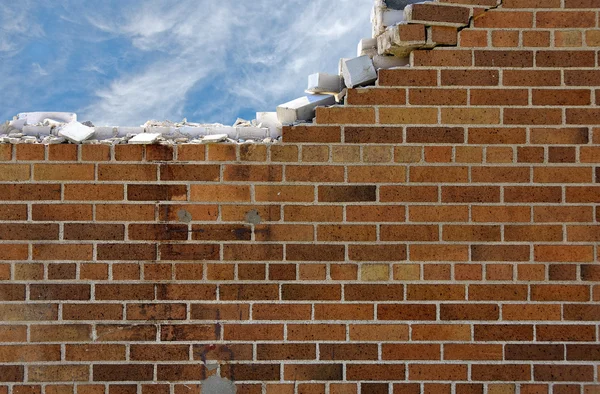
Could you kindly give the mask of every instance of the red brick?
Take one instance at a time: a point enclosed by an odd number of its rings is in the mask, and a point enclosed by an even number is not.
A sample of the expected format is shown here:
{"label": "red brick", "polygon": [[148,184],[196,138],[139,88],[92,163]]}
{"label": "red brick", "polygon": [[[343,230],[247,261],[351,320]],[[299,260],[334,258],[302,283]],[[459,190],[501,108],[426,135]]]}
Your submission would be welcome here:
{"label": "red brick", "polygon": [[591,365],[566,365],[562,364],[560,365],[534,365],[534,379],[537,381],[548,381],[552,382],[563,381],[594,381],[594,367]]}
{"label": "red brick", "polygon": [[561,82],[561,74],[560,70],[503,70],[503,86],[560,86]]}
{"label": "red brick", "polygon": [[408,366],[409,376],[411,380],[441,380],[460,381],[467,380],[468,371],[466,365],[450,364],[445,365],[443,364],[436,364],[436,368],[431,368],[431,366],[426,364],[411,364]]}
{"label": "red brick", "polygon": [[406,69],[392,69],[390,70],[381,70],[379,74],[379,86],[437,86],[437,70]]}
{"label": "red brick", "polygon": [[508,11],[496,10],[493,12],[486,12],[481,17],[474,19],[474,27],[479,28],[531,28],[533,25],[533,12],[515,11]]}
{"label": "red brick", "polygon": [[595,67],[595,56],[594,51],[567,51],[563,50],[557,51],[545,51],[541,50],[536,53],[535,63],[537,67]]}
{"label": "red brick", "polygon": [[503,356],[502,345],[476,344],[444,344],[444,360],[502,360]]}
{"label": "red brick", "polygon": [[534,53],[532,51],[516,50],[475,50],[474,55],[475,67],[507,67],[514,68],[533,67],[533,57]]}
{"label": "red brick", "polygon": [[511,382],[520,381],[526,381],[530,380],[531,372],[531,365],[519,364],[511,365],[513,364],[494,365],[474,364],[472,367],[471,373],[472,379],[480,381],[507,381]]}

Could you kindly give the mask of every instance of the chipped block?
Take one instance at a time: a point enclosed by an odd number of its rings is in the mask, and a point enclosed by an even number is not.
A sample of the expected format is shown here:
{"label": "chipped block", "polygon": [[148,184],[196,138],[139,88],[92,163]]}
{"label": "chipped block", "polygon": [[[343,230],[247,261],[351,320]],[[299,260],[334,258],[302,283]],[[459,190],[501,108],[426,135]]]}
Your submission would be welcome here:
{"label": "chipped block", "polygon": [[426,41],[425,26],[417,24],[400,24],[388,28],[377,38],[378,44],[378,50],[380,55],[392,55],[400,57],[407,57],[415,49],[426,47]]}
{"label": "chipped block", "polygon": [[345,83],[348,88],[352,88],[371,84],[377,80],[377,73],[374,67],[373,62],[368,56],[361,56],[356,58],[347,60],[343,64],[343,75]]}
{"label": "chipped block", "polygon": [[269,128],[263,127],[237,127],[236,139],[253,140],[262,140],[265,138],[269,137],[270,133]]}
{"label": "chipped block", "polygon": [[385,31],[387,27],[395,25],[405,20],[405,13],[403,10],[391,9],[387,8],[386,6],[381,4],[383,1],[378,1],[374,7],[372,13],[371,17],[372,27],[372,37],[375,38],[377,37]]}
{"label": "chipped block", "polygon": [[94,128],[95,132],[94,137],[99,140],[107,139],[117,137],[118,133],[118,128],[116,127],[100,126],[102,127],[96,127]]}
{"label": "chipped block", "polygon": [[325,73],[318,73],[308,76],[308,87],[306,91],[308,93],[328,93],[335,94],[340,92],[343,88],[343,83],[342,78],[338,75],[333,75]]}
{"label": "chipped block", "polygon": [[34,137],[42,136],[46,136],[51,134],[52,127],[50,126],[37,126],[25,125],[22,130],[23,134],[27,136],[36,136]]}
{"label": "chipped block", "polygon": [[214,134],[212,135],[208,135],[204,137],[203,138],[202,142],[207,143],[212,143],[223,142],[227,140],[229,135],[225,134]]}
{"label": "chipped block", "polygon": [[80,143],[90,138],[94,133],[94,128],[86,126],[78,122],[75,121],[67,124],[59,130],[58,135],[65,138],[70,141],[74,143]]}
{"label": "chipped block", "polygon": [[277,117],[277,112],[256,112],[256,118],[259,124],[265,127],[269,128],[269,133],[271,138],[276,138],[282,135],[282,125],[279,121]]}
{"label": "chipped block", "polygon": [[378,70],[381,69],[389,69],[399,67],[404,67],[410,65],[410,56],[404,57],[390,56],[382,55],[378,55],[373,58],[374,67]]}
{"label": "chipped block", "polygon": [[377,38],[365,38],[361,39],[357,47],[357,56],[362,56],[366,55],[372,58],[377,54]]}
{"label": "chipped block", "polygon": [[128,135],[134,135],[144,133],[144,127],[123,127],[119,126],[117,129],[117,136],[115,137],[124,137]]}
{"label": "chipped block", "polygon": [[314,94],[309,94],[286,103],[282,104],[277,107],[277,116],[280,123],[285,124],[290,124],[299,121],[303,121],[312,120],[315,115],[315,108],[319,106],[327,106],[335,104],[335,97],[332,95]]}
{"label": "chipped block", "polygon": [[141,133],[136,135],[127,142],[130,144],[154,144],[161,135],[162,134],[156,133]]}
{"label": "chipped block", "polygon": [[470,8],[431,2],[423,2],[409,5],[404,10],[404,20],[408,22],[425,24],[429,26],[435,25],[442,26],[463,27],[468,25],[470,20],[471,14]]}
{"label": "chipped block", "polygon": [[343,76],[343,66],[344,62],[350,59],[351,58],[340,58],[338,65],[338,74],[341,76]]}

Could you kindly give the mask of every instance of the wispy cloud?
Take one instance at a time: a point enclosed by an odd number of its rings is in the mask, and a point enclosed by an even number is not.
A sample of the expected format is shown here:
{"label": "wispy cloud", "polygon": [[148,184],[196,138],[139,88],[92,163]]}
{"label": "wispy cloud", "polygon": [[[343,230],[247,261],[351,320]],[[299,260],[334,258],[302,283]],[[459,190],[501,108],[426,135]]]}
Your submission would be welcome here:
{"label": "wispy cloud", "polygon": [[[62,5],[64,23],[69,23],[69,34],[75,37],[67,43],[68,37],[60,37],[69,48],[69,68],[74,71],[72,90],[82,96],[77,109],[81,116],[98,124],[138,125],[151,118],[176,120],[187,116],[189,120],[231,122],[243,112],[274,110],[277,104],[302,95],[308,74],[316,72],[336,72],[339,58],[353,56],[359,39],[369,35],[369,11],[373,0],[290,0],[283,2],[272,0],[255,0],[251,2],[224,0],[106,0],[94,7],[84,6],[77,0],[54,0]],[[61,71],[35,60],[40,68],[32,67],[31,74],[45,70],[54,78]]]}

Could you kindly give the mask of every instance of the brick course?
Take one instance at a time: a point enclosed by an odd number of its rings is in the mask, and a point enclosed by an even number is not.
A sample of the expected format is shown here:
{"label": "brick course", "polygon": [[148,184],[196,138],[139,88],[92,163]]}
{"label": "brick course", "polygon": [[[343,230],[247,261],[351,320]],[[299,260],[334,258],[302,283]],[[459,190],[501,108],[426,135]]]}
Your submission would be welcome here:
{"label": "brick course", "polygon": [[[346,107],[317,109],[317,124],[283,128],[283,144],[267,146],[205,145],[150,146],[0,145],[0,394],[73,394],[75,386],[78,394],[200,394],[200,381],[215,373],[234,381],[242,393],[492,393],[598,393],[600,282],[600,210],[600,156],[597,101],[600,83],[597,59],[599,2],[590,0],[505,0],[499,7],[493,0],[441,0],[414,8],[411,22],[427,25],[431,40],[455,47],[413,51],[411,68],[380,71],[377,86],[349,90]],[[454,26],[470,20],[470,26],[457,32]]]}

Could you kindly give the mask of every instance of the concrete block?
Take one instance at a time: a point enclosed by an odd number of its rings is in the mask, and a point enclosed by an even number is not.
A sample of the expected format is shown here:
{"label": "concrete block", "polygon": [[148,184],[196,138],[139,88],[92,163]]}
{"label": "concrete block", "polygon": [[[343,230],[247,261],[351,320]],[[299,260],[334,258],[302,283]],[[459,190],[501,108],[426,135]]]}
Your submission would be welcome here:
{"label": "concrete block", "polygon": [[33,136],[37,137],[42,136],[46,136],[51,134],[52,128],[51,126],[41,126],[29,125],[25,125],[24,127],[23,125],[22,133],[27,136]]}
{"label": "concrete block", "polygon": [[117,129],[117,136],[115,137],[125,137],[128,135],[134,135],[144,133],[144,127],[123,127],[119,126]]}
{"label": "concrete block", "polygon": [[277,138],[282,135],[282,125],[279,121],[277,117],[277,112],[256,112],[256,118],[257,122],[263,127],[269,128],[269,133],[271,138]]}
{"label": "concrete block", "polygon": [[373,58],[374,67],[378,70],[381,69],[389,69],[399,67],[404,67],[410,65],[410,56],[404,57],[391,56],[383,55],[378,55]]}
{"label": "concrete block", "polygon": [[338,65],[338,74],[343,77],[343,66],[344,62],[350,59],[351,58],[340,58]]}
{"label": "concrete block", "polygon": [[156,142],[161,135],[162,134],[156,133],[141,133],[136,135],[127,142],[130,144],[152,144],[156,143]]}
{"label": "concrete block", "polygon": [[94,128],[86,126],[76,121],[74,121],[69,123],[64,126],[58,131],[58,135],[65,138],[71,142],[76,143],[80,143],[88,139],[94,135]]}
{"label": "concrete block", "polygon": [[204,137],[202,141],[205,143],[214,143],[227,141],[229,135],[225,134],[214,134],[212,135],[208,135]]}
{"label": "concrete block", "polygon": [[338,75],[333,75],[325,73],[316,73],[308,76],[308,87],[306,92],[314,94],[323,93],[335,94],[340,92],[343,88],[343,83],[342,78]]}
{"label": "concrete block", "polygon": [[372,37],[376,38],[384,32],[387,27],[400,23],[405,20],[405,14],[403,9],[391,9],[386,6],[384,0],[377,0],[371,14],[372,30]]}
{"label": "concrete block", "polygon": [[263,127],[236,127],[236,135],[235,139],[252,140],[262,140],[269,137],[270,133],[269,128]]}
{"label": "concrete block", "polygon": [[377,38],[365,38],[361,39],[357,47],[357,56],[368,56],[372,59],[377,53]]}
{"label": "concrete block", "polygon": [[104,126],[100,127],[95,127],[94,130],[95,130],[94,137],[99,140],[107,139],[117,137],[118,135],[118,128],[116,127],[107,127]]}
{"label": "concrete block", "polygon": [[361,56],[356,58],[347,60],[343,63],[343,75],[345,83],[348,88],[353,88],[359,86],[365,86],[374,83],[377,79],[377,73],[374,67],[373,62],[368,56]]}
{"label": "concrete block", "polygon": [[329,106],[335,104],[335,97],[332,95],[316,94],[309,94],[286,103],[282,104],[277,107],[277,115],[278,119],[281,124],[290,124],[299,121],[305,121],[312,120],[315,116],[315,108],[319,106]]}

